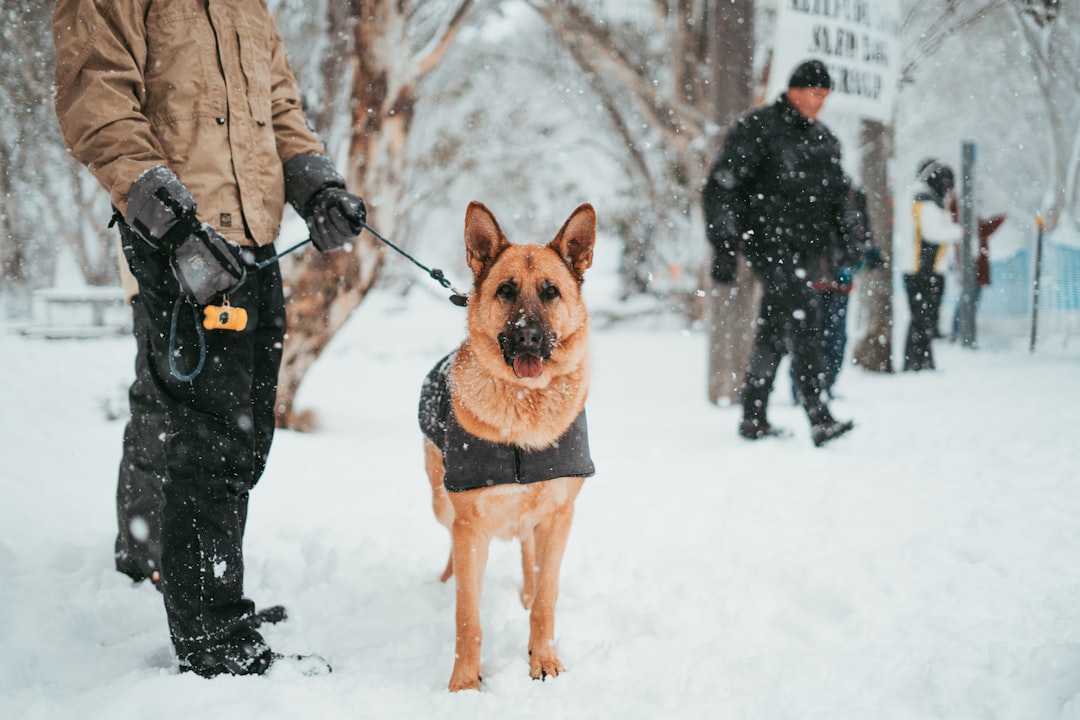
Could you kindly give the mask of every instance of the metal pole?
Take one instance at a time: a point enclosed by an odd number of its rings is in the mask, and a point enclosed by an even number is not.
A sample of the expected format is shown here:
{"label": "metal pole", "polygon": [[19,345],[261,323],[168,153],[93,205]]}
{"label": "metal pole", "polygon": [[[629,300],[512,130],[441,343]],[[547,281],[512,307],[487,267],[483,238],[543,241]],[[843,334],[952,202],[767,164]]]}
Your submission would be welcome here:
{"label": "metal pole", "polygon": [[976,342],[975,321],[975,307],[976,291],[975,264],[973,260],[973,248],[977,246],[977,220],[975,212],[975,202],[974,175],[976,155],[976,147],[973,141],[964,141],[962,148],[962,174],[963,180],[961,202],[961,219],[964,230],[961,251],[961,278],[962,284],[959,311],[959,339],[964,347],[974,347]]}
{"label": "metal pole", "polygon": [[1036,345],[1039,292],[1040,286],[1043,242],[1044,226],[1044,221],[1042,215],[1036,216],[1037,234],[1033,283],[1032,315],[1031,322],[1030,352],[1034,353]]}

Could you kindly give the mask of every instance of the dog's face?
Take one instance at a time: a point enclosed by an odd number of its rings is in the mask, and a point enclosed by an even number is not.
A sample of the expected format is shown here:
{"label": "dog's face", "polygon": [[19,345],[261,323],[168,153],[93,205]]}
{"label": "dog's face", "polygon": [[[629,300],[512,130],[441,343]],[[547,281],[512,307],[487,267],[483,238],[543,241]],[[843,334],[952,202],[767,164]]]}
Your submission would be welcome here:
{"label": "dog's face", "polygon": [[469,302],[469,330],[478,358],[494,372],[493,365],[501,364],[501,374],[509,373],[524,384],[543,386],[551,375],[563,374],[574,368],[584,356],[588,316],[580,293],[586,269],[591,266],[596,232],[596,216],[592,206],[585,203],[575,210],[554,239],[547,245],[511,245],[491,212],[482,204],[473,201],[468,208],[465,226],[466,259],[474,275],[473,289]]}

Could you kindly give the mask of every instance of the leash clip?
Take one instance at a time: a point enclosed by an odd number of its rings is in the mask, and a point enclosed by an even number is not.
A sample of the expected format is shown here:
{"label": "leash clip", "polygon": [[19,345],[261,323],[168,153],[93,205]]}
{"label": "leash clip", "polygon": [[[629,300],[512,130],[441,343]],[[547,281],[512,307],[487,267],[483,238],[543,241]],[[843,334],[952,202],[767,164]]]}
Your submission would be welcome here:
{"label": "leash clip", "polygon": [[453,287],[451,282],[446,278],[444,272],[438,268],[434,268],[429,271],[429,276],[434,279],[445,289],[450,289],[454,293],[448,298],[452,303],[460,307],[466,307],[468,303],[468,295],[464,294],[460,291]]}

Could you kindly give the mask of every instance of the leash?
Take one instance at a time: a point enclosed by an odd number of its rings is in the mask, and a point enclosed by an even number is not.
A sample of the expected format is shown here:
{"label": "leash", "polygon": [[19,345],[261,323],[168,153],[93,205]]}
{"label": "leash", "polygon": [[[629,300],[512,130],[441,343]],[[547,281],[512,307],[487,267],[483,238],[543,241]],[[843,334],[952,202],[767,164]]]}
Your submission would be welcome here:
{"label": "leash", "polygon": [[[196,313],[195,324],[198,337],[199,360],[195,368],[189,373],[183,373],[179,370],[176,360],[178,354],[176,346],[177,328],[181,305],[186,304],[183,296],[179,296],[174,304],[171,321],[169,344],[169,366],[171,374],[182,382],[192,382],[202,371],[205,363],[206,353],[205,335]],[[359,221],[360,232],[366,230],[382,242],[406,258],[416,266],[424,271],[442,287],[453,292],[449,299],[453,304],[464,308],[468,303],[468,296],[455,288],[441,269],[427,267],[364,222]],[[312,241],[310,237],[261,262],[250,265],[256,271],[278,262],[285,256],[299,249]],[[244,268],[244,273],[237,285],[243,284],[247,277],[247,268]]]}
{"label": "leash", "polygon": [[192,311],[195,318],[195,325],[198,338],[199,360],[194,370],[186,374],[180,372],[177,363],[178,350],[176,344],[178,320],[181,307],[189,303],[182,296],[178,296],[174,303],[171,320],[169,340],[169,368],[172,375],[180,381],[190,383],[200,374],[204,366],[207,352],[203,327],[199,322],[194,305]]}
{"label": "leash", "polygon": [[[468,303],[468,296],[455,288],[442,270],[437,268],[429,268],[384,236],[363,221],[359,221],[360,231],[366,230],[379,240],[404,257],[427,274],[445,289],[450,289],[453,293],[448,300],[460,307],[465,307]],[[310,237],[255,265],[255,269],[259,270],[269,265],[280,261],[282,257],[286,256],[310,242]]]}

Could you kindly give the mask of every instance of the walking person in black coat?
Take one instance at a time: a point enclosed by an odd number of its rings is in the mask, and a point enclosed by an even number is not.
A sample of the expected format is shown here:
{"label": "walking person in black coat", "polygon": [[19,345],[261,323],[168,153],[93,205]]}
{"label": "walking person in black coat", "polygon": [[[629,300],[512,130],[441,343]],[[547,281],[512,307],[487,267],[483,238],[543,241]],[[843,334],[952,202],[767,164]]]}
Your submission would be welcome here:
{"label": "walking person in black coat", "polygon": [[788,90],[773,104],[741,116],[728,131],[725,145],[710,173],[703,195],[708,240],[714,249],[713,278],[720,283],[735,282],[737,255],[740,251],[762,283],[764,292],[744,386],[741,393],[744,414],[739,433],[751,440],[783,434],[767,421],[767,405],[779,362],[790,346],[797,382],[797,396],[808,414],[813,442],[819,446],[851,430],[854,423],[836,421],[821,396],[823,369],[821,313],[813,286],[817,269],[835,258],[837,238],[847,237],[843,214],[850,185],[842,170],[839,140],[816,119],[831,89],[831,78],[823,62],[810,59],[797,67],[790,78]]}

